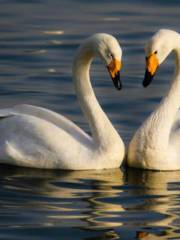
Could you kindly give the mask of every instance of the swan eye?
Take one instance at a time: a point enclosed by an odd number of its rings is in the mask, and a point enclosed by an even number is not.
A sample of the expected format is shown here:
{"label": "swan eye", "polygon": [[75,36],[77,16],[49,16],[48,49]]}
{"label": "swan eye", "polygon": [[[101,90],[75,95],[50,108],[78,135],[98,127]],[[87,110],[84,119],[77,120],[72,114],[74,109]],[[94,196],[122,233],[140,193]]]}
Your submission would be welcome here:
{"label": "swan eye", "polygon": [[[158,52],[159,51],[154,51],[153,55],[154,53],[156,55]],[[149,57],[144,58],[147,60],[148,60]]]}

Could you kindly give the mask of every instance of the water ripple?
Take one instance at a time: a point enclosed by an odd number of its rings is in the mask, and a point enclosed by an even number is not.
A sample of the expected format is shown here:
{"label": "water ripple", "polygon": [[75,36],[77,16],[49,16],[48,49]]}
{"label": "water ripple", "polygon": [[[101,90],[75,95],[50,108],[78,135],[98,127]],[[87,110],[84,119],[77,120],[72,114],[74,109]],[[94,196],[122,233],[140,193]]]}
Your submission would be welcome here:
{"label": "water ripple", "polygon": [[[1,1],[0,16],[0,86],[1,97],[0,108],[22,103],[27,103],[46,107],[61,113],[68,117],[89,133],[89,127],[81,112],[73,89],[72,78],[72,63],[77,47],[90,35],[97,32],[111,33],[119,39],[123,49],[123,55],[121,76],[123,84],[123,90],[119,92],[115,90],[103,65],[98,61],[94,61],[91,72],[92,82],[98,98],[103,108],[127,144],[134,132],[158,103],[166,90],[173,70],[173,61],[171,56],[158,72],[151,86],[145,91],[141,86],[145,68],[144,51],[144,45],[153,33],[160,28],[168,27],[178,31],[180,23],[179,12],[180,5],[179,0],[173,0],[165,3],[164,0],[136,1],[131,0],[125,1],[114,0],[110,1],[54,0],[6,0]],[[180,172],[173,172],[169,173],[118,169],[116,170],[80,172],[45,171],[4,166],[0,166],[0,239],[83,239],[87,240],[122,239],[180,239],[179,227],[180,205]]]}

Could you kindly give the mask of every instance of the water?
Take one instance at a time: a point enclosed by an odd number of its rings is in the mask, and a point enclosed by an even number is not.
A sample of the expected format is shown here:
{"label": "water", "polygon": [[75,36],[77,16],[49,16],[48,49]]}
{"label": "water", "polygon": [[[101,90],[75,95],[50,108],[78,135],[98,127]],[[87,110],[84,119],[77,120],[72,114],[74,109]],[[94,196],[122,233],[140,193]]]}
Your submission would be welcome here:
{"label": "water", "polygon": [[[154,32],[161,28],[170,28],[178,31],[180,23],[180,2],[176,0],[167,1],[161,0],[139,0],[113,1],[101,0],[92,1],[76,0],[0,0],[0,108],[22,103],[27,103],[42,106],[61,113],[70,118],[89,133],[89,128],[79,108],[73,88],[71,76],[72,59],[78,46],[88,36],[96,32],[102,32],[111,33],[119,39],[123,49],[123,66],[121,74],[124,89],[120,92],[115,90],[105,68],[99,61],[95,61],[92,67],[91,74],[94,89],[103,108],[127,144],[135,130],[154,108],[167,89],[173,69],[173,59],[171,55],[158,71],[155,79],[149,88],[143,89],[141,85],[144,73],[144,45]],[[36,170],[6,166],[0,166],[0,239],[99,239],[180,239],[180,172],[156,172],[121,169],[101,171],[79,172]]]}

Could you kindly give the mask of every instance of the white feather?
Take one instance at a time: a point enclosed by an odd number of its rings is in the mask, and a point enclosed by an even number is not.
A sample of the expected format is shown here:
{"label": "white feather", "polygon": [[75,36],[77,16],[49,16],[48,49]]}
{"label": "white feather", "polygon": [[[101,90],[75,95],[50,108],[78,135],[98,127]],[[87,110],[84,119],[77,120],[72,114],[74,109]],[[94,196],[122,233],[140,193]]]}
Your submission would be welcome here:
{"label": "white feather", "polygon": [[0,110],[0,162],[21,166],[40,168],[66,169],[79,170],[92,169],[115,168],[119,167],[124,157],[124,145],[120,137],[99,105],[93,91],[89,77],[89,70],[92,59],[95,55],[100,56],[105,62],[109,62],[106,54],[107,50],[113,53],[115,57],[120,60],[121,56],[121,49],[116,39],[110,35],[104,34],[96,34],[85,42],[80,48],[74,62],[73,71],[75,87],[76,91],[81,107],[89,122],[92,134],[92,137],[87,134],[80,128],[68,119],[61,115],[52,111],[39,107],[27,105],[20,105],[13,108],[5,109]]}
{"label": "white feather", "polygon": [[171,82],[171,86],[166,96],[162,100],[158,107],[155,110],[136,132],[129,145],[128,152],[128,157],[127,162],[129,166],[140,168],[158,170],[180,170],[180,134],[179,127],[180,123],[179,118],[180,96],[180,36],[177,32],[163,29],[156,33],[148,44],[146,48],[146,52],[147,56],[153,52],[157,51],[157,57],[160,64],[164,61],[171,51],[175,52],[176,65],[175,76]]}

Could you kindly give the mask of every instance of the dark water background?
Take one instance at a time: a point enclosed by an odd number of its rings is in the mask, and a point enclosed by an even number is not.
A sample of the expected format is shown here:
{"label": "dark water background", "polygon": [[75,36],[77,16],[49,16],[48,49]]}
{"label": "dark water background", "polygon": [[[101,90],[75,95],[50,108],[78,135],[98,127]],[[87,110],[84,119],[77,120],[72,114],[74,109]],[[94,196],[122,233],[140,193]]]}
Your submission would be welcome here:
{"label": "dark water background", "polygon": [[[120,92],[115,90],[103,65],[98,60],[93,64],[91,74],[93,85],[99,101],[124,140],[127,144],[135,130],[155,107],[167,89],[173,69],[173,56],[169,57],[159,70],[151,86],[144,90],[141,85],[144,73],[144,45],[156,30],[163,28],[169,28],[179,31],[180,21],[180,0],[167,0],[128,0],[124,1],[116,0],[90,0],[0,0],[0,107],[6,107],[21,103],[28,103],[46,107],[63,114],[67,116],[89,133],[89,128],[81,113],[73,88],[71,76],[72,59],[78,46],[88,36],[97,32],[104,32],[112,34],[118,38],[123,49],[123,66],[121,75],[124,89]],[[86,240],[105,239],[180,239],[180,172],[156,172],[119,169],[102,171],[78,172],[48,171],[0,166],[0,239],[82,239]]]}

